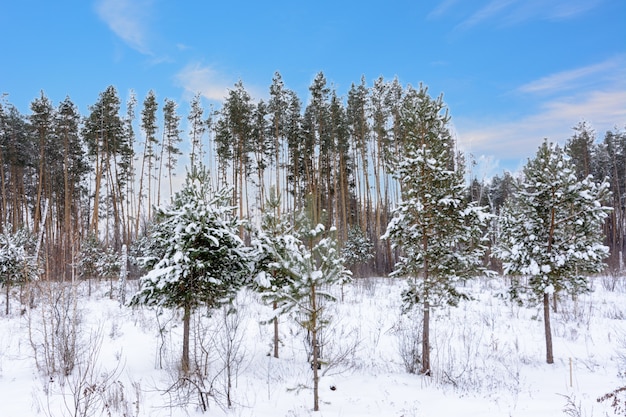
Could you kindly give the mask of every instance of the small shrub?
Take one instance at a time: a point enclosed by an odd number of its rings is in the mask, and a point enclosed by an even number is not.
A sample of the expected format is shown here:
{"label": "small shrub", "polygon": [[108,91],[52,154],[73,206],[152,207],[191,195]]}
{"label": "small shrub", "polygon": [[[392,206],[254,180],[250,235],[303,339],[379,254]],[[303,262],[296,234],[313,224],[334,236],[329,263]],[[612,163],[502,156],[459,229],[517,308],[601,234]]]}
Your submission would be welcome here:
{"label": "small shrub", "polygon": [[601,403],[606,401],[610,402],[610,405],[616,415],[626,416],[626,386],[622,386],[610,392],[605,394],[597,399],[597,402]]}
{"label": "small shrub", "polygon": [[413,374],[417,374],[421,368],[421,352],[422,338],[421,340],[423,318],[419,317],[412,320],[404,315],[400,319],[395,328],[395,332],[397,336],[399,353],[403,364],[407,372]]}

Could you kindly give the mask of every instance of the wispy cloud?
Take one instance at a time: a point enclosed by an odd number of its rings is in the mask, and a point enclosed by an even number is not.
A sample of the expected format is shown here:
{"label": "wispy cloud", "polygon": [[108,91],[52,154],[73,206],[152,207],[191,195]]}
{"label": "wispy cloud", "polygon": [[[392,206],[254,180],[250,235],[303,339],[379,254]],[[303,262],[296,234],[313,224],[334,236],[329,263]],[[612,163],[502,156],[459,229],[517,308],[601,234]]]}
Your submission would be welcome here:
{"label": "wispy cloud", "polygon": [[479,10],[473,13],[472,15],[457,26],[457,29],[467,29],[477,25],[498,15],[517,0],[492,0],[485,6]]}
{"label": "wispy cloud", "polygon": [[226,97],[229,88],[233,83],[211,67],[203,65],[199,63],[191,63],[180,70],[175,76],[176,82],[189,93],[194,94],[200,94],[207,99],[221,101]]}
{"label": "wispy cloud", "polygon": [[[481,24],[490,24],[501,26],[519,24],[529,20],[562,20],[575,18],[599,6],[605,0],[552,0],[548,2],[544,0],[491,0],[471,14],[456,26],[456,30],[466,30]],[[449,9],[449,0],[444,0],[431,14],[438,16]]]}
{"label": "wispy cloud", "polygon": [[551,10],[550,17],[554,19],[566,19],[573,18],[582,14],[583,14],[599,5],[604,0],[574,0],[570,1],[560,1],[555,4]]}
{"label": "wispy cloud", "polygon": [[150,16],[151,6],[151,0],[99,0],[96,4],[95,8],[98,15],[108,26],[113,32],[132,48],[145,55],[152,55],[148,40],[148,21]]}
{"label": "wispy cloud", "polygon": [[551,93],[581,88],[590,84],[604,82],[615,77],[615,72],[621,72],[623,77],[624,71],[623,69],[626,65],[626,57],[620,55],[596,64],[553,74],[528,83],[519,87],[518,91],[524,93]]}
{"label": "wispy cloud", "polygon": [[430,12],[427,16],[428,19],[434,19],[439,17],[443,15],[455,5],[458,1],[459,0],[443,0],[437,7]]}
{"label": "wispy cloud", "polygon": [[534,155],[538,146],[544,138],[563,143],[572,133],[571,129],[579,122],[583,120],[590,122],[598,133],[600,140],[605,132],[616,127],[624,129],[626,121],[626,55],[621,54],[598,63],[549,75],[523,85],[515,89],[515,93],[524,95],[524,101],[538,99],[534,110],[517,119],[488,120],[456,120],[456,126],[460,147],[466,152],[478,157],[482,155],[494,155],[497,160],[519,160],[523,162]]}
{"label": "wispy cloud", "polygon": [[456,125],[459,138],[459,146],[466,152],[470,152],[475,155],[493,155],[499,159],[525,159],[533,156],[541,141],[546,137],[553,141],[562,142],[572,134],[571,129],[580,121],[584,120],[589,121],[600,135],[615,127],[624,128],[618,124],[626,121],[626,88],[616,90],[611,89],[592,91],[577,97],[567,96],[545,102],[535,113],[516,120],[493,121],[481,123],[457,120]]}

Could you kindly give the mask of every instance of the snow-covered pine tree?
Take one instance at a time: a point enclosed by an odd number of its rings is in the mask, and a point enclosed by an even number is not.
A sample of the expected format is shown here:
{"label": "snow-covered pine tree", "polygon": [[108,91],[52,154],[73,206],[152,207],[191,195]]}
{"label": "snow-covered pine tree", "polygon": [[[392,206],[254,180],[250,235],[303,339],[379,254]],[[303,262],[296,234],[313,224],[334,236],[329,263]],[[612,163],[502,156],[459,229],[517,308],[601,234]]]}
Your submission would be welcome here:
{"label": "snow-covered pine tree", "polygon": [[344,244],[342,251],[344,257],[347,265],[351,267],[353,274],[359,276],[362,269],[362,266],[374,257],[374,246],[359,226],[354,226],[349,229],[346,242]]}
{"label": "snow-covered pine tree", "polygon": [[[291,313],[299,325],[305,329],[309,337],[312,355],[311,366],[313,377],[314,410],[319,411],[319,384],[320,352],[319,337],[320,331],[331,321],[325,310],[325,304],[336,300],[329,290],[334,285],[347,282],[352,275],[345,267],[335,238],[336,230],[332,228],[328,230],[321,224],[315,224],[307,212],[302,210],[297,216],[297,226],[293,231],[289,226],[270,215],[265,219],[265,227],[269,227],[269,231],[263,230],[259,233],[255,242],[261,272],[256,276],[255,285],[265,299],[270,300],[276,306],[275,315]],[[272,236],[272,227],[276,233]]]}
{"label": "snow-covered pine tree", "polygon": [[12,226],[8,225],[4,228],[4,232],[0,234],[0,285],[5,286],[6,303],[5,314],[8,315],[10,311],[10,290],[13,285],[21,285],[27,282],[36,280],[39,275],[39,268],[33,255],[35,243],[33,237],[25,229],[18,229],[16,233],[12,233],[9,231]]}
{"label": "snow-covered pine tree", "polygon": [[183,348],[181,364],[183,373],[189,372],[189,333],[190,315],[199,305],[215,309],[230,301],[250,276],[250,253],[239,236],[240,221],[235,214],[235,209],[228,204],[232,195],[229,189],[213,191],[210,182],[210,176],[207,170],[201,166],[195,166],[187,176],[183,189],[176,194],[171,204],[157,209],[154,226],[150,234],[152,251],[142,261],[149,270],[142,278],[140,290],[132,298],[130,305],[144,305],[183,309]]}
{"label": "snow-covered pine tree", "polygon": [[305,210],[299,214],[297,221],[298,238],[304,243],[299,247],[301,256],[295,257],[299,278],[285,288],[285,308],[291,303],[291,309],[295,311],[299,317],[299,323],[309,332],[312,357],[311,366],[313,373],[314,412],[319,410],[319,371],[321,367],[320,358],[320,333],[329,323],[331,319],[326,312],[325,306],[327,302],[337,301],[329,290],[334,285],[347,283],[351,277],[350,271],[345,268],[343,259],[338,247],[335,227],[327,231],[322,223],[315,224],[312,220],[312,213]]}
{"label": "snow-covered pine tree", "polygon": [[454,141],[448,127],[449,118],[441,96],[435,100],[430,97],[425,87],[420,86],[419,90],[409,88],[402,108],[401,121],[404,134],[403,155],[395,164],[394,175],[401,182],[402,200],[394,210],[383,239],[389,239],[395,247],[402,248],[402,255],[392,275],[408,277],[408,287],[403,294],[405,311],[419,304],[423,309],[422,352],[420,373],[431,375],[429,327],[430,308],[444,304],[456,305],[460,299],[469,298],[459,287],[462,282],[480,270],[485,249],[482,228],[488,215],[485,211],[467,198],[463,162],[455,153]]}
{"label": "snow-covered pine tree", "polygon": [[501,213],[500,224],[500,234],[494,254],[503,261],[504,273],[512,276],[510,294],[512,298],[521,302],[523,295],[530,295],[530,302],[543,302],[547,363],[554,363],[550,322],[550,296],[561,290],[575,295],[589,290],[587,274],[601,271],[604,266],[603,261],[608,254],[608,248],[603,244],[602,225],[610,209],[600,204],[609,197],[609,184],[605,181],[596,184],[591,176],[578,181],[575,167],[558,145],[544,140],[534,159],[528,161],[523,170],[523,180],[515,186],[514,195],[505,205]]}
{"label": "snow-covered pine tree", "polygon": [[252,241],[255,259],[255,278],[252,283],[253,288],[260,293],[263,300],[273,306],[275,315],[271,319],[274,328],[273,349],[274,358],[279,358],[279,334],[278,327],[279,303],[282,299],[282,289],[292,280],[298,278],[298,273],[294,266],[293,258],[299,254],[301,242],[294,235],[293,227],[285,217],[279,215],[281,200],[273,188],[266,203],[266,209],[262,218],[260,228],[255,231]]}

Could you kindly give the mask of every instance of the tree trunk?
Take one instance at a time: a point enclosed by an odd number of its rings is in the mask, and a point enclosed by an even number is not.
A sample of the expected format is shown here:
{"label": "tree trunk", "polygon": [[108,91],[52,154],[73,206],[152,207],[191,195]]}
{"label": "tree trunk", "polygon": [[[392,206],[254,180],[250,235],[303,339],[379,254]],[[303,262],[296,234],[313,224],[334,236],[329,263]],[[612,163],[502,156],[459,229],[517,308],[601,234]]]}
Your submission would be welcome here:
{"label": "tree trunk", "polygon": [[0,221],[0,233],[4,232],[5,220],[9,218],[7,212],[8,206],[8,202],[6,189],[5,168],[3,157],[3,151],[0,146],[0,197],[1,195],[0,201],[2,202],[0,208],[0,219],[3,221]]}
{"label": "tree trunk", "polygon": [[423,309],[423,320],[422,343],[422,367],[419,373],[429,376],[431,375],[430,362],[429,323],[430,307],[429,301],[425,301]]}
{"label": "tree trunk", "polygon": [[189,305],[184,305],[183,326],[183,343],[182,352],[181,369],[184,375],[189,374],[190,364],[189,354],[190,336],[190,323],[191,309]]}
{"label": "tree trunk", "polygon": [[69,133],[65,131],[63,137],[64,159],[63,173],[64,183],[64,224],[63,229],[64,233],[62,238],[64,255],[63,256],[63,263],[64,261],[62,280],[70,279],[72,274],[73,262],[71,250],[71,241],[72,237],[71,228],[71,218],[72,194],[70,186],[69,169]]}
{"label": "tree trunk", "polygon": [[6,294],[6,308],[5,315],[8,316],[10,311],[9,305],[10,301],[10,285],[9,278],[11,277],[7,277],[7,280],[5,284]]}
{"label": "tree trunk", "polygon": [[34,229],[34,233],[37,234],[41,215],[41,204],[43,193],[44,182],[45,178],[44,169],[46,163],[45,156],[45,133],[40,133],[40,140],[39,147],[40,145],[39,162],[39,172],[38,176],[37,189],[35,209],[35,216],[33,221]]}
{"label": "tree trunk", "polygon": [[[139,236],[139,231],[141,215],[141,211],[143,196],[143,188],[145,171],[145,167],[147,155],[147,144],[148,138],[146,138],[144,144],[142,159],[141,168],[139,179],[139,193],[137,199],[137,209],[135,221],[135,236]],[[193,152],[192,154],[192,168],[193,166]]]}
{"label": "tree trunk", "polygon": [[101,162],[99,153],[96,157],[95,176],[95,188],[94,195],[93,212],[91,222],[91,230],[94,235],[98,236],[99,224],[99,204],[102,174]]}
{"label": "tree trunk", "polygon": [[548,364],[552,364],[554,361],[553,357],[552,340],[550,320],[550,311],[549,294],[544,293],[543,303],[544,311],[544,326],[545,330],[546,350],[546,359]]}
{"label": "tree trunk", "polygon": [[347,170],[345,158],[342,152],[340,155],[340,165],[339,169],[340,183],[341,207],[342,241],[345,243],[347,239],[349,227],[348,222],[348,208],[350,204],[349,199],[347,181]]}
{"label": "tree trunk", "polygon": [[166,132],[167,128],[164,126],[162,137],[160,157],[158,162],[159,162],[157,178],[157,206],[161,205],[160,198],[161,200],[161,184],[163,165],[163,161],[165,152],[166,140]]}
{"label": "tree trunk", "polygon": [[[279,343],[278,322],[278,317],[274,317],[273,323],[274,331],[274,358],[279,358]],[[278,302],[274,302],[273,305],[273,309],[275,310],[278,308],[277,303]]]}
{"label": "tree trunk", "polygon": [[313,384],[314,406],[314,411],[319,411],[319,375],[318,371],[319,365],[319,348],[317,338],[317,316],[316,289],[314,284],[311,284],[311,318],[310,325],[313,359],[311,364],[313,372]]}

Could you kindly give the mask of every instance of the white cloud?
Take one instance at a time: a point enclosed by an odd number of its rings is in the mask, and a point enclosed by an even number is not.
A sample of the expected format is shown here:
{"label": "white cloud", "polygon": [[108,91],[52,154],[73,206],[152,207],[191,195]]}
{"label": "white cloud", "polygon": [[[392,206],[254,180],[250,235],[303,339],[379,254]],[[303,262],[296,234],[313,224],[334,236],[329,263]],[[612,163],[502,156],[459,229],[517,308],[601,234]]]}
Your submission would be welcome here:
{"label": "white cloud", "polygon": [[[468,29],[486,22],[496,22],[497,26],[518,24],[530,20],[538,19],[557,20],[571,19],[579,16],[593,9],[601,4],[604,0],[552,0],[547,2],[544,0],[492,0],[473,13],[456,27],[458,29]],[[448,9],[448,0],[445,0],[441,5],[430,14],[438,15]]]}
{"label": "white cloud", "polygon": [[498,159],[517,159],[524,160],[533,156],[542,140],[546,137],[553,141],[562,142],[571,136],[573,127],[582,120],[590,121],[601,139],[605,132],[617,126],[623,128],[620,123],[626,123],[626,89],[620,90],[606,90],[590,92],[579,97],[563,97],[544,103],[539,112],[521,118],[517,120],[508,120],[493,123],[457,120],[455,125],[458,133],[459,143],[461,149],[476,156],[491,155]]}
{"label": "white cloud", "polygon": [[98,15],[108,26],[113,32],[132,48],[145,55],[153,55],[149,47],[147,21],[149,17],[151,8],[151,0],[99,0],[96,5],[96,11]]}
{"label": "white cloud", "polygon": [[624,128],[626,124],[626,80],[623,74],[623,69],[626,64],[626,56],[618,55],[604,61],[583,67],[548,75],[520,86],[513,93],[525,95],[524,101],[539,98],[534,111],[517,119],[485,120],[468,120],[463,118],[455,120],[459,146],[465,152],[478,157],[492,155],[498,160],[517,160],[523,162],[534,155],[544,137],[562,143],[572,135],[572,128],[579,122],[583,120],[590,122],[597,132],[600,141],[606,132],[616,127]]}
{"label": "white cloud", "polygon": [[460,24],[457,28],[466,29],[475,26],[482,22],[491,18],[499,14],[503,10],[507,8],[517,0],[492,0],[491,2],[479,10],[474,13],[467,19]]}
{"label": "white cloud", "polygon": [[566,19],[573,18],[590,10],[599,5],[603,0],[571,0],[569,1],[561,1],[557,2],[551,10],[550,18],[554,19]]}
{"label": "white cloud", "polygon": [[202,65],[198,63],[191,63],[179,71],[175,76],[177,83],[188,92],[192,94],[200,94],[207,99],[221,101],[226,97],[228,90],[233,83],[228,80],[211,67]]}
{"label": "white cloud", "polygon": [[450,9],[459,1],[457,0],[443,0],[439,5],[428,14],[427,18],[432,19],[437,18],[443,15]]}
{"label": "white cloud", "polygon": [[518,90],[523,93],[549,93],[573,89],[577,89],[586,84],[606,81],[606,78],[614,78],[614,71],[623,71],[622,69],[626,64],[625,60],[623,56],[618,56],[596,64],[561,72],[544,77],[521,86]]}

